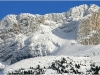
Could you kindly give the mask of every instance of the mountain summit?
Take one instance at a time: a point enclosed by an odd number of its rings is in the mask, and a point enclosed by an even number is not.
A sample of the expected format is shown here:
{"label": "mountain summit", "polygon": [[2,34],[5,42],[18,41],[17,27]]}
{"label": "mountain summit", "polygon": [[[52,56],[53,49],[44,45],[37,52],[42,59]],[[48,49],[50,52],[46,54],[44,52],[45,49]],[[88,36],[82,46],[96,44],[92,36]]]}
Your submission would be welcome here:
{"label": "mountain summit", "polygon": [[[99,26],[95,25],[95,28],[94,26],[90,26],[90,24],[82,23],[84,22],[88,19],[87,18],[91,17],[95,13],[99,12],[99,6],[93,4],[89,6],[85,4],[82,5],[78,6],[77,6],[70,9],[69,11],[61,13],[52,13],[43,15],[26,13],[22,13],[18,15],[14,15],[12,14],[8,15],[1,20],[0,23],[0,58],[4,61],[9,62],[9,64],[12,64],[23,59],[40,56],[53,55],[70,55],[77,56],[83,54],[87,55],[86,54],[85,50],[89,51],[91,50],[91,47],[91,46],[84,46],[85,45],[95,45],[100,44],[100,40],[99,42],[100,37],[98,36],[100,36],[99,32],[96,31]],[[88,30],[89,28],[91,29],[91,27],[94,27],[94,29],[92,29],[92,31]],[[90,39],[94,38],[93,41],[91,42],[89,42],[93,39]],[[81,51],[81,50],[84,52],[78,52],[78,50]],[[92,46],[93,48],[95,48],[95,46]],[[91,53],[90,51],[90,55],[91,56],[92,51]],[[90,35],[93,35],[93,37],[92,36]],[[97,39],[98,37],[98,41]],[[96,32],[96,35],[95,33]],[[98,47],[97,48],[98,50]]]}

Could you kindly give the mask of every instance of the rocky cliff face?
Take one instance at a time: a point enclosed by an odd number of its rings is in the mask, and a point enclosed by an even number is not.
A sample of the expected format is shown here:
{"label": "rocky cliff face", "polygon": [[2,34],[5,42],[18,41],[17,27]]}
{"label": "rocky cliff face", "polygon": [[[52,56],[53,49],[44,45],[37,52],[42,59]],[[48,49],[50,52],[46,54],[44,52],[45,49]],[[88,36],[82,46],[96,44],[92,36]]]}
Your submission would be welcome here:
{"label": "rocky cliff face", "polygon": [[99,6],[97,9],[97,6],[93,6],[95,7],[91,6],[89,9],[89,10],[93,8],[96,10],[94,11],[92,11],[91,14],[90,14],[87,16],[83,17],[83,20],[82,18],[78,27],[78,34],[77,32],[78,36],[77,34],[77,40],[79,44],[88,45],[96,45],[100,44],[100,11]]}
{"label": "rocky cliff face", "polygon": [[[84,25],[78,24],[80,20],[84,20],[83,19],[88,17],[88,15],[94,12],[98,11],[99,7],[95,5],[94,4],[90,6],[90,7],[84,4],[84,5],[77,6],[73,8],[72,7],[69,11],[61,13],[54,13],[42,15],[38,15],[38,14],[35,15],[27,13],[23,13],[19,15],[8,15],[1,20],[0,23],[0,59],[1,57],[3,61],[10,61],[11,64],[26,58],[49,55],[53,50],[57,49],[60,45],[54,41],[54,40],[49,37],[51,36],[46,36],[47,34],[51,34],[54,35],[56,34],[52,31],[60,31],[58,32],[65,31],[63,32],[68,33],[74,30],[76,30],[78,31],[79,32],[75,34],[77,35],[78,33],[77,40],[79,44],[82,44],[86,45],[90,45],[92,44],[85,42],[84,44],[84,37],[85,37],[89,36],[87,34],[91,33],[93,33],[88,30],[92,28],[87,24]],[[95,38],[93,39],[95,40],[91,42],[93,43],[94,41],[94,44],[93,45],[99,44],[95,39],[97,39],[99,37],[99,33],[97,32],[98,34],[96,35],[96,34],[91,38]],[[39,35],[45,35],[43,38],[41,37],[36,36]],[[91,30],[94,32],[95,32],[95,28]],[[79,25],[78,30],[77,30],[77,26]],[[95,36],[96,36],[98,37],[96,38]],[[80,35],[82,34],[83,36]],[[86,38],[85,40],[87,40]],[[37,39],[38,38],[40,39]],[[96,41],[96,44],[95,43]]]}

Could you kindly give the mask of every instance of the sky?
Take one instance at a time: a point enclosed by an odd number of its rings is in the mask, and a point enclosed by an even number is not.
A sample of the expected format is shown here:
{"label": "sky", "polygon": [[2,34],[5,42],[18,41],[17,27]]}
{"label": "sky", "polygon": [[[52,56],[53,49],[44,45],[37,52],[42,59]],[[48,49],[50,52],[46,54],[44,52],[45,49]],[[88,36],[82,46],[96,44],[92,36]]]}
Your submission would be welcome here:
{"label": "sky", "polygon": [[43,15],[49,13],[59,13],[68,11],[69,9],[75,6],[78,6],[84,4],[90,5],[91,4],[95,4],[99,6],[100,6],[100,1],[0,1],[0,20],[4,17],[9,14],[16,14],[17,15],[21,13],[28,13],[35,14],[39,14]]}

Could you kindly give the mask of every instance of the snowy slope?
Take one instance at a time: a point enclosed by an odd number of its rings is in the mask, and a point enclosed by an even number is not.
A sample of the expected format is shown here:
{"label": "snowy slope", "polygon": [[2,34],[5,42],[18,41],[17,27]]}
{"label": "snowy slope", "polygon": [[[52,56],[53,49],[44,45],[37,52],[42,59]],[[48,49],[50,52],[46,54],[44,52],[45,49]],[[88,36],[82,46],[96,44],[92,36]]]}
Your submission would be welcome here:
{"label": "snowy slope", "polygon": [[[86,67],[82,66],[81,70],[86,74],[85,70],[90,68],[90,66],[89,65],[94,62],[96,62],[98,66],[99,63],[100,65],[100,61],[98,59],[100,56],[100,44],[98,45],[86,45],[78,44],[77,41],[77,31],[79,27],[80,20],[82,20],[88,18],[93,12],[97,12],[99,8],[100,7],[94,4],[87,6],[86,4],[82,4],[84,5],[77,6],[70,9],[69,11],[61,13],[52,13],[43,15],[26,13],[22,13],[18,15],[14,15],[12,14],[8,15],[1,20],[0,23],[0,62],[1,60],[0,67],[0,73],[8,73],[8,71],[11,72],[17,70],[21,68],[29,69],[30,66],[35,67],[36,67],[39,63],[41,67],[46,67],[50,66],[52,62],[56,60],[60,60],[63,56],[64,57],[68,60],[72,61],[72,59],[76,63],[82,62],[85,66],[85,63],[83,62],[87,61],[86,65],[88,65]],[[51,74],[58,75],[57,72],[51,69],[46,69],[46,71],[44,75],[49,75]]]}
{"label": "snowy slope", "polygon": [[92,6],[87,6],[86,4],[82,4],[84,5],[77,6],[70,9],[69,11],[61,13],[53,13],[42,15],[37,14],[35,15],[27,13],[22,13],[18,15],[11,15],[13,14],[8,15],[1,20],[0,23],[0,56],[1,60],[9,64],[12,64],[23,59],[30,58],[30,57],[45,56],[49,55],[52,56],[64,55],[75,56],[94,56],[98,55],[99,57],[99,49],[100,49],[99,45],[93,46],[88,46],[82,45],[77,43],[77,29],[79,25],[79,21],[85,17],[87,17],[93,12],[95,12],[100,8],[94,4],[90,5]]}
{"label": "snowy slope", "polygon": [[[85,75],[89,73],[87,71],[92,67],[90,65],[94,63],[95,63],[96,66],[100,66],[100,60],[97,59],[100,57],[99,55],[99,57],[97,56],[89,58],[91,57],[77,57],[69,56],[71,57],[67,56],[46,56],[44,57],[39,57],[33,58],[22,60],[21,61],[11,65],[6,65],[4,71],[3,71],[6,75],[9,71],[10,73],[16,71],[14,70],[18,70],[22,68],[26,70],[29,70],[30,68],[31,67],[36,68],[38,64],[39,65],[40,65],[41,68],[44,68],[45,65],[45,74],[40,74],[43,75],[53,75],[51,74],[56,75],[62,75],[62,74],[58,74],[56,70],[50,69],[48,68],[52,63],[53,62],[57,61],[58,59],[59,61],[63,59],[61,58],[65,58],[67,60],[67,64],[68,63],[72,62],[72,65],[76,64],[80,64],[81,65],[80,69],[78,69],[79,72],[83,72]],[[69,72],[70,73],[66,73],[64,74],[63,72],[63,75],[65,75],[69,74],[70,75],[75,74],[70,72],[70,71],[72,71],[68,69],[71,67],[67,68],[67,69]]]}

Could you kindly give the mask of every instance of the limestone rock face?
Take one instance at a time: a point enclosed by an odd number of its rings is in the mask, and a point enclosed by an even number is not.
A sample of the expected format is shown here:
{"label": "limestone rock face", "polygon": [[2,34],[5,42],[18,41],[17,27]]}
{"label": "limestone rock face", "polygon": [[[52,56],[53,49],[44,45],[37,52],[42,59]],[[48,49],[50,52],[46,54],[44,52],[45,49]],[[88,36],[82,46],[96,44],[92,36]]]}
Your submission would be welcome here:
{"label": "limestone rock face", "polygon": [[97,11],[92,13],[91,15],[87,16],[87,18],[82,19],[80,22],[80,24],[78,28],[78,32],[77,35],[78,33],[77,38],[78,43],[85,45],[96,45],[100,44],[100,9]]}

